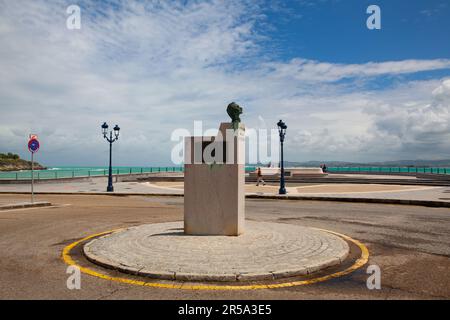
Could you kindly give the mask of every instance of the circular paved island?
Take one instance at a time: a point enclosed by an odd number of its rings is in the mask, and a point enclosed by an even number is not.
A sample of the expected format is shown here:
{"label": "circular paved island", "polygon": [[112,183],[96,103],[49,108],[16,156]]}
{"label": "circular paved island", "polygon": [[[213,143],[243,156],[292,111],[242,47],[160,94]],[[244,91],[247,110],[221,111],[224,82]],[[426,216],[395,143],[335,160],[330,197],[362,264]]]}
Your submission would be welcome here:
{"label": "circular paved island", "polygon": [[195,236],[183,234],[183,222],[148,224],[126,229],[92,240],[84,246],[84,254],[91,262],[127,273],[159,279],[185,281],[249,281],[270,280],[309,274],[342,263],[349,253],[349,246],[344,240],[337,236],[321,230],[288,224],[246,221],[246,232],[239,237],[217,236]]}

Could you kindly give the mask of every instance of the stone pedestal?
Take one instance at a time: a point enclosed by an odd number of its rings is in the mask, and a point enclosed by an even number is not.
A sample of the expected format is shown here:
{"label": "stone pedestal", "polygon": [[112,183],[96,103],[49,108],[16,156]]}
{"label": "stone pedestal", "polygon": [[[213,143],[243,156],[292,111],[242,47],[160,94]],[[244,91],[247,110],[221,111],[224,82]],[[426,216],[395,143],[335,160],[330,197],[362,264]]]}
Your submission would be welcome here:
{"label": "stone pedestal", "polygon": [[237,236],[244,233],[245,205],[245,127],[242,123],[235,131],[230,123],[222,123],[217,137],[186,137],[185,144],[184,201],[184,233],[191,235],[216,235]]}

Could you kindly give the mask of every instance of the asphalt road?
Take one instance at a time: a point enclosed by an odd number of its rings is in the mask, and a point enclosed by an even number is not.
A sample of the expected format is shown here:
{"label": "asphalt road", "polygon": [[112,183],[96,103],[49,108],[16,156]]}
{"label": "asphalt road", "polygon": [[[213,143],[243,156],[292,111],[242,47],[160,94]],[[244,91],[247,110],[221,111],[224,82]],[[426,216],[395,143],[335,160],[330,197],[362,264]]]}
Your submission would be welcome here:
{"label": "asphalt road", "polygon": [[[328,202],[250,200],[246,202],[247,218],[252,220],[282,222],[323,228],[342,233],[361,241],[369,248],[370,254],[369,264],[377,264],[381,269],[381,290],[369,290],[366,286],[366,266],[347,276],[307,286],[246,291],[197,291],[151,288],[119,283],[82,274],[80,290],[68,290],[66,284],[66,266],[61,258],[61,252],[66,245],[85,236],[113,229],[142,224],[183,220],[183,197],[120,197],[79,195],[81,196],[39,196],[37,200],[46,200],[59,205],[55,207],[7,211],[0,211],[0,299],[254,299],[443,299],[450,299],[450,209],[409,206]],[[29,197],[0,195],[0,202],[26,201]]]}

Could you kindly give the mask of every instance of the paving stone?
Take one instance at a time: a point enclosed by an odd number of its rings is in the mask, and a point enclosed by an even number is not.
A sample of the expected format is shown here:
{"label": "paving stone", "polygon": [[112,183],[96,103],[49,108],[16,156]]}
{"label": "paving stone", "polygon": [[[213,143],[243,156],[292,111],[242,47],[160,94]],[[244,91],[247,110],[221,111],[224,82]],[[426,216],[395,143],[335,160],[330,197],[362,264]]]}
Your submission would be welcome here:
{"label": "paving stone", "polygon": [[161,279],[188,281],[248,281],[267,280],[315,272],[327,267],[340,264],[349,253],[348,244],[338,236],[319,230],[290,224],[246,221],[246,232],[239,237],[219,236],[200,236],[184,235],[182,222],[151,224],[134,227],[96,239],[85,245],[84,252],[90,261],[126,272]]}

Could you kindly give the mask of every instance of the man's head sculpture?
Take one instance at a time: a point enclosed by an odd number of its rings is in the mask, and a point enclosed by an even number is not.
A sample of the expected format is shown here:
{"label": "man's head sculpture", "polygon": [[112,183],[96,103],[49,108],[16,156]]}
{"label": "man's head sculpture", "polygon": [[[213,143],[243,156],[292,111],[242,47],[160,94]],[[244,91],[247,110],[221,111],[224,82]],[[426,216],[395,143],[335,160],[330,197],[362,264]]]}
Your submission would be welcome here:
{"label": "man's head sculpture", "polygon": [[233,102],[229,104],[227,108],[227,112],[230,117],[232,121],[233,128],[236,129],[239,127],[239,123],[241,122],[240,118],[240,114],[242,114],[243,110],[239,105],[234,102]]}

